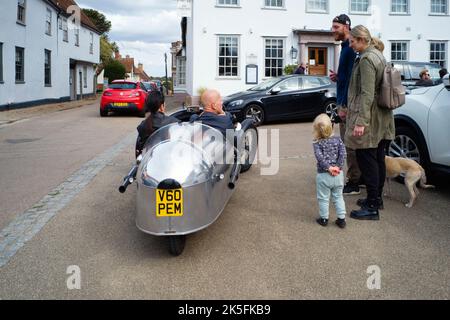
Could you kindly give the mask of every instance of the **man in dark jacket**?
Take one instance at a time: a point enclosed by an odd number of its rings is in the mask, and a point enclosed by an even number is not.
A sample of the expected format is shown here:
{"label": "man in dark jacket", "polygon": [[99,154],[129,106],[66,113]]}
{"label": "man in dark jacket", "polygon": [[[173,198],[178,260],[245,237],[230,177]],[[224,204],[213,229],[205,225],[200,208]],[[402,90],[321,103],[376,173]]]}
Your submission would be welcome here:
{"label": "man in dark jacket", "polygon": [[233,121],[231,114],[223,111],[223,102],[221,96],[219,92],[215,90],[206,90],[201,97],[201,102],[204,108],[203,112],[200,116],[196,115],[193,115],[190,120],[192,122],[196,121],[201,122],[206,125],[210,126],[220,131],[226,137],[227,130],[234,130],[234,126]]}
{"label": "man in dark jacket", "polygon": [[[339,63],[338,73],[336,73],[330,69],[330,78],[333,82],[337,82],[337,103],[339,116],[342,121],[340,124],[341,137],[345,144],[346,119],[348,100],[348,91],[354,62],[356,58],[356,54],[349,44],[351,21],[347,15],[341,14],[333,19],[332,29],[336,41],[342,41],[342,48]],[[361,174],[356,157],[356,151],[347,147],[347,168],[348,166],[347,177],[348,181],[343,190],[344,195],[356,195],[360,194],[360,184]]]}

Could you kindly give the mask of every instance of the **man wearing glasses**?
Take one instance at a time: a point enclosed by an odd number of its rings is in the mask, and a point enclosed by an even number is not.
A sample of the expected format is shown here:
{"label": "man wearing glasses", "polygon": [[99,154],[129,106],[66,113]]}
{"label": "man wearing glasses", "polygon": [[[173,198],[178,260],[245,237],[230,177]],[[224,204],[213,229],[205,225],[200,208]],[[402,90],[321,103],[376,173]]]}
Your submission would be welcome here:
{"label": "man wearing glasses", "polygon": [[433,86],[434,84],[433,80],[432,80],[430,75],[429,70],[425,69],[420,72],[420,80],[418,80],[415,84],[415,86]]}

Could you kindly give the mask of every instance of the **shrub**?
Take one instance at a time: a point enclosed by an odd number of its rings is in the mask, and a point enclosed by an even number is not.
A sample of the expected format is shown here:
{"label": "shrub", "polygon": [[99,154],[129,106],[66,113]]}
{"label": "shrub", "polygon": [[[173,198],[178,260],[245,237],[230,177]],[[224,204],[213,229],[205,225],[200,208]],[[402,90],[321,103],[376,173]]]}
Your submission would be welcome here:
{"label": "shrub", "polygon": [[104,75],[106,79],[107,77],[110,84],[113,80],[125,79],[126,71],[125,66],[117,60],[113,60],[105,66],[105,73]]}

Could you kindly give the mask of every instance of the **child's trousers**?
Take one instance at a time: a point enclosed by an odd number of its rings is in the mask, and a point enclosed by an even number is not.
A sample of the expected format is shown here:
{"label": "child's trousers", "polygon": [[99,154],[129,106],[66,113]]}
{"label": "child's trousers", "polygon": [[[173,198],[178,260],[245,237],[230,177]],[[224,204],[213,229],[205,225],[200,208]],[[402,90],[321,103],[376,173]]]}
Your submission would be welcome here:
{"label": "child's trousers", "polygon": [[344,175],[342,171],[338,176],[334,177],[328,173],[319,173],[316,178],[317,196],[319,206],[320,218],[329,220],[329,206],[330,196],[334,205],[335,205],[337,217],[340,219],[345,219],[346,215],[346,209],[344,200],[343,196],[344,180]]}

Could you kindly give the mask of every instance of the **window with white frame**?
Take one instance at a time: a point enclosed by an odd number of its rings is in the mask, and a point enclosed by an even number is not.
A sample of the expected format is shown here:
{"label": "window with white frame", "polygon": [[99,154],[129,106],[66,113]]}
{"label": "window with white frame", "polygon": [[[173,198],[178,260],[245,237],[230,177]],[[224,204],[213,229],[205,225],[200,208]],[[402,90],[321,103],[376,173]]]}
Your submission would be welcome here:
{"label": "window with white frame", "polygon": [[350,12],[354,14],[361,13],[369,13],[370,1],[371,0],[351,0],[350,7]]}
{"label": "window with white frame", "polygon": [[391,0],[391,13],[396,14],[408,14],[409,12],[409,0]]}
{"label": "window with white frame", "polygon": [[83,78],[84,88],[87,88],[87,74],[88,70],[87,66],[83,66]]}
{"label": "window with white frame", "polygon": [[45,54],[44,71],[44,82],[45,86],[51,86],[51,51],[49,50],[45,50]]}
{"label": "window with white frame", "polygon": [[328,11],[328,0],[307,0],[306,5],[307,12],[323,13],[327,13]]}
{"label": "window with white frame", "polygon": [[444,15],[448,14],[448,0],[431,0],[431,14],[440,14]]}
{"label": "window with white frame", "polygon": [[407,61],[408,59],[409,54],[408,50],[409,44],[407,41],[391,41],[391,60],[394,61]]}
{"label": "window with white frame", "polygon": [[269,7],[282,8],[284,7],[284,0],[265,0],[265,7]]}
{"label": "window with white frame", "polygon": [[25,81],[24,74],[24,62],[25,57],[24,52],[25,48],[16,47],[15,66],[15,80],[17,83],[21,83]]}
{"label": "window with white frame", "polygon": [[277,77],[283,75],[284,59],[284,39],[274,38],[265,38],[265,77]]}
{"label": "window with white frame", "polygon": [[18,0],[17,5],[17,22],[22,23],[20,24],[25,24],[26,12],[26,0]]}
{"label": "window with white frame", "polygon": [[217,0],[217,4],[223,6],[239,6],[239,0]]}
{"label": "window with white frame", "polygon": [[446,60],[447,52],[446,54],[447,44],[446,42],[431,41],[433,42],[430,42],[430,62],[439,64],[442,68],[446,68]]}
{"label": "window with white frame", "polygon": [[45,32],[47,35],[51,35],[51,29],[52,17],[52,13],[51,9],[47,8],[46,15],[46,25]]}
{"label": "window with white frame", "polygon": [[0,83],[4,82],[3,81],[3,43],[0,43]]}
{"label": "window with white frame", "polygon": [[75,30],[74,28],[75,40],[75,46],[79,46],[80,40],[80,31],[77,27]]}
{"label": "window with white frame", "polygon": [[218,77],[239,77],[239,36],[224,36],[218,36]]}
{"label": "window with white frame", "polygon": [[176,85],[182,87],[186,85],[186,57],[177,57],[177,62],[176,71],[177,75],[176,80]]}
{"label": "window with white frame", "polygon": [[66,18],[63,18],[62,21],[63,40],[63,41],[68,42],[68,23]]}
{"label": "window with white frame", "polygon": [[90,54],[93,54],[94,40],[94,36],[92,32],[90,34],[90,47],[89,45]]}

